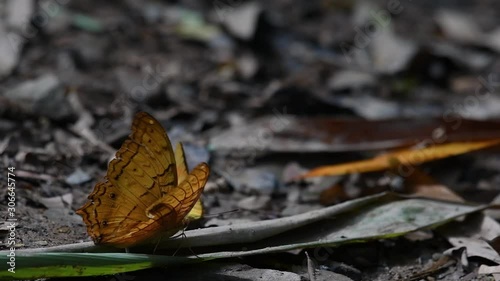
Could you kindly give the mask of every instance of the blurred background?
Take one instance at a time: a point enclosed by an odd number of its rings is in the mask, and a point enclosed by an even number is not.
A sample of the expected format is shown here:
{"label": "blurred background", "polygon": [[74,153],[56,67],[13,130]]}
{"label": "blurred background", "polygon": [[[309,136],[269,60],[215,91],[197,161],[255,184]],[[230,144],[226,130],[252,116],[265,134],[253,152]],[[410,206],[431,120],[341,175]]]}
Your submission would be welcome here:
{"label": "blurred background", "polygon": [[[429,142],[440,143],[442,139],[466,141],[499,136],[498,123],[492,121],[500,117],[500,2],[492,0],[463,1],[459,0],[425,1],[396,0],[380,1],[315,0],[303,1],[251,1],[229,0],[199,1],[124,1],[6,0],[0,2],[0,165],[17,168],[20,214],[26,218],[20,232],[25,246],[32,247],[88,240],[81,218],[71,212],[82,205],[96,180],[104,175],[109,160],[129,133],[133,113],[146,110],[162,123],[173,142],[184,141],[190,168],[202,161],[210,162],[213,172],[205,190],[208,194],[204,204],[209,213],[222,213],[236,208],[243,212],[226,214],[228,218],[264,219],[295,214],[357,196],[369,188],[378,193],[384,175],[377,174],[366,180],[352,176],[347,180],[336,177],[307,183],[315,188],[287,184],[292,179],[313,167],[365,158],[381,150]],[[500,171],[498,153],[494,152],[467,156],[426,166],[427,172],[469,199],[483,202],[497,196]],[[326,199],[319,193],[343,181],[346,191]],[[402,184],[391,182],[393,190]],[[218,224],[204,221],[205,226]]]}

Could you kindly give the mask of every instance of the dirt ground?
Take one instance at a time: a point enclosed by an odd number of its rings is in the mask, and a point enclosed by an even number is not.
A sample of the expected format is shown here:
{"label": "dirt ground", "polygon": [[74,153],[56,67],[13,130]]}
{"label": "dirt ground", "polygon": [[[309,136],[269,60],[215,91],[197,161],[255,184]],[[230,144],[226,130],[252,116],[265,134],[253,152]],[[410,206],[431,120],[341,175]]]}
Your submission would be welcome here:
{"label": "dirt ground", "polygon": [[[500,116],[499,74],[500,64],[500,2],[496,1],[278,1],[265,2],[223,1],[16,1],[0,3],[0,77],[0,162],[2,187],[8,180],[8,167],[15,167],[16,191],[17,245],[20,249],[45,247],[90,241],[85,225],[75,211],[84,204],[96,181],[105,175],[108,162],[129,134],[133,113],[147,111],[162,123],[173,143],[184,142],[189,168],[204,161],[209,163],[212,171],[203,196],[206,217],[188,227],[193,228],[220,225],[221,221],[238,222],[272,219],[316,209],[352,198],[389,189],[399,191],[404,188],[404,177],[397,183],[385,184],[383,172],[336,177],[290,184],[289,179],[317,166],[367,158],[383,150],[392,132],[405,132],[405,142],[418,143],[434,138],[435,128],[450,126],[458,133],[450,137],[468,141],[498,134],[495,125],[475,125],[467,120],[497,121]],[[444,256],[444,252],[452,246],[440,232],[427,231],[429,238],[423,241],[401,238],[329,248],[307,249],[316,262],[317,280],[405,280],[423,271]],[[434,180],[471,202],[490,203],[500,192],[500,155],[497,148],[421,165],[421,170]],[[303,251],[299,251],[222,261],[179,273],[176,280],[199,280],[200,275],[217,280],[256,280],[261,271],[245,279],[234,274],[251,269],[270,270],[296,274],[303,280],[309,280]],[[478,275],[478,266],[495,262],[476,256],[465,266],[455,259],[440,270],[416,280],[496,280],[488,275]],[[392,120],[400,125],[380,130],[364,125],[332,127],[328,122],[351,119],[363,121]],[[92,278],[96,280],[130,280],[165,275],[163,270],[147,270],[120,276]],[[325,201],[320,192],[340,182],[345,186],[344,194]],[[8,188],[1,188],[0,205],[8,207]],[[4,237],[1,247],[6,249],[8,232],[5,223],[0,232]],[[302,120],[290,131],[288,116]],[[228,279],[222,272],[233,272]]]}

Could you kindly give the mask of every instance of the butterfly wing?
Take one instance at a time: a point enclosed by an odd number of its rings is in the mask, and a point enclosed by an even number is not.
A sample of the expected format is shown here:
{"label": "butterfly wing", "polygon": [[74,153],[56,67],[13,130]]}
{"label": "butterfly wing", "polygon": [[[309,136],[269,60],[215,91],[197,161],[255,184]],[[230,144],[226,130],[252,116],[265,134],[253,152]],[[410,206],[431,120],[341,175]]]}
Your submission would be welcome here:
{"label": "butterfly wing", "polygon": [[[188,169],[184,151],[182,143],[178,142],[176,146],[175,155],[177,170],[178,179],[179,183],[183,182],[187,178],[188,174]],[[186,221],[192,221],[200,219],[203,215],[203,206],[200,198],[194,205],[190,211],[185,218]]]}
{"label": "butterfly wing", "polygon": [[178,182],[179,183],[183,182],[187,177],[189,173],[189,171],[187,165],[187,161],[186,161],[184,149],[182,143],[178,142],[176,146],[175,153],[175,158],[176,166],[177,170]]}
{"label": "butterfly wing", "polygon": [[93,191],[88,197],[89,201],[76,212],[82,217],[87,226],[88,233],[96,243],[119,245],[134,244],[146,239],[162,225],[158,222],[151,221],[145,212],[153,203],[162,198],[173,188],[177,185],[177,172],[174,153],[170,141],[161,124],[150,115],[143,111],[135,115],[132,126],[132,133],[117,152],[114,159],[109,163],[107,174],[104,180],[97,183]]}
{"label": "butterfly wing", "polygon": [[168,229],[178,229],[184,226],[183,221],[195,204],[198,202],[209,175],[209,166],[205,163],[199,163],[193,170],[179,185],[171,189],[169,193],[151,205],[146,211],[149,218],[161,220],[161,224]]}

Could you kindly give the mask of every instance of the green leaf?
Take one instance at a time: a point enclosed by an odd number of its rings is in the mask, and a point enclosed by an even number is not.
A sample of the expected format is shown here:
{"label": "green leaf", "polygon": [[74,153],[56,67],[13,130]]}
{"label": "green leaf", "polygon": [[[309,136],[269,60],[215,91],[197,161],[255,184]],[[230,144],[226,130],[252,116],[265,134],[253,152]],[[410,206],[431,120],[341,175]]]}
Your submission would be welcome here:
{"label": "green leaf", "polygon": [[105,275],[134,271],[153,267],[164,266],[171,266],[189,263],[200,259],[197,258],[177,257],[154,255],[123,253],[40,253],[26,254],[19,250],[15,257],[15,265],[14,274],[6,269],[10,268],[9,261],[10,257],[2,253],[0,257],[0,262],[8,267],[4,270],[0,271],[0,280],[34,279],[38,278],[88,276]]}

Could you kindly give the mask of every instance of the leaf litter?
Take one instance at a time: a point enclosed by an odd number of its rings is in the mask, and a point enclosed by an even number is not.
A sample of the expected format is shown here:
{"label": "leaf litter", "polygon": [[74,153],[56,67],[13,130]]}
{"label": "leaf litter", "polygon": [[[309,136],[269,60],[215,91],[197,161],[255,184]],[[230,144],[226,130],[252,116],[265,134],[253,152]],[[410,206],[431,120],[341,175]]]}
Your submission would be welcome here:
{"label": "leaf litter", "polygon": [[[452,9],[439,3],[326,2],[288,3],[284,1],[248,4],[219,2],[214,6],[192,3],[131,2],[87,5],[77,3],[22,1],[9,0],[1,6],[0,33],[11,39],[0,42],[1,61],[0,128],[0,167],[17,166],[19,201],[18,253],[65,251],[101,251],[103,255],[60,256],[55,259],[41,253],[19,259],[20,267],[27,268],[47,259],[47,273],[94,275],[129,271],[153,266],[146,261],[157,257],[162,265],[179,261],[162,259],[162,253],[186,256],[193,260],[233,257],[241,258],[202,263],[207,267],[189,276],[230,276],[236,278],[291,280],[390,280],[399,278],[434,278],[438,280],[481,280],[495,275],[497,222],[479,213],[498,193],[497,147],[468,153],[498,141],[498,99],[495,94],[498,50],[497,4],[459,4]],[[91,269],[58,267],[63,263],[76,264],[112,253],[113,249],[93,248],[79,218],[72,213],[83,202],[94,182],[102,176],[110,157],[126,135],[132,113],[142,109],[158,117],[167,130],[192,147],[188,154],[211,162],[214,172],[204,195],[207,219],[189,225],[186,235],[161,243],[171,248],[150,256],[125,254],[108,256],[111,266]],[[333,176],[290,183],[291,179],[324,165],[352,165]],[[393,190],[434,199],[402,198],[384,201],[383,190]],[[115,277],[130,280],[145,275],[149,280],[159,272],[148,270]],[[409,163],[404,157],[417,152],[436,150],[423,160]],[[351,169],[354,162],[376,160],[370,168]],[[26,278],[42,277],[38,269],[24,271]],[[411,174],[401,173],[402,164],[411,164]],[[128,258],[136,259],[130,267],[119,266]],[[185,272],[171,269],[181,281]],[[348,212],[321,213],[346,208]],[[371,203],[351,209],[357,202]],[[7,235],[8,229],[0,228],[0,234]],[[60,200],[63,195],[73,200]]]}

